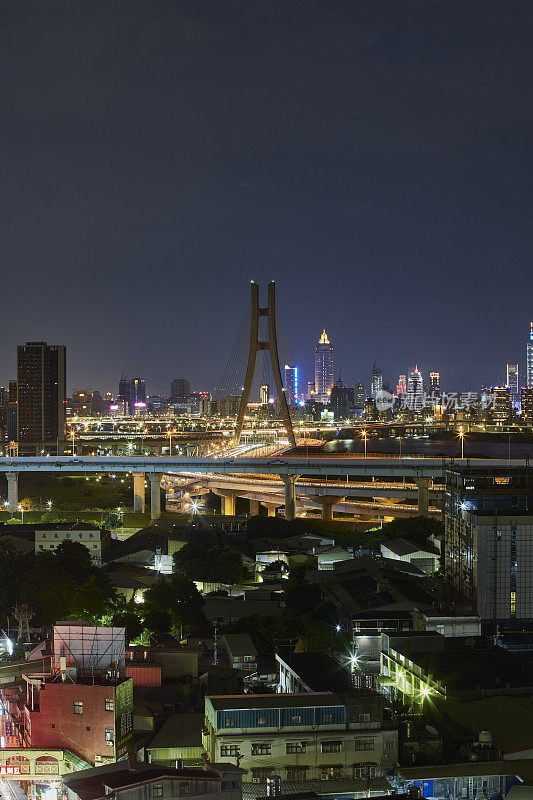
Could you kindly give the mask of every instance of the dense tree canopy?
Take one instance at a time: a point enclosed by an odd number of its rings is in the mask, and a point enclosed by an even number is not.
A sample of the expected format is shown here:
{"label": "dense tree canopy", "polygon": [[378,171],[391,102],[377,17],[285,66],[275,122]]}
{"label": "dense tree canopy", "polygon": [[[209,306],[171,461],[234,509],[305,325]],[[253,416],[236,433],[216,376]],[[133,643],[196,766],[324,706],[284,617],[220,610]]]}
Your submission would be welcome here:
{"label": "dense tree canopy", "polygon": [[191,541],[185,545],[173,555],[173,569],[174,573],[193,580],[218,582],[226,584],[238,583],[246,576],[246,571],[243,565],[242,556],[236,549],[225,547],[220,547],[209,549],[199,542]]}

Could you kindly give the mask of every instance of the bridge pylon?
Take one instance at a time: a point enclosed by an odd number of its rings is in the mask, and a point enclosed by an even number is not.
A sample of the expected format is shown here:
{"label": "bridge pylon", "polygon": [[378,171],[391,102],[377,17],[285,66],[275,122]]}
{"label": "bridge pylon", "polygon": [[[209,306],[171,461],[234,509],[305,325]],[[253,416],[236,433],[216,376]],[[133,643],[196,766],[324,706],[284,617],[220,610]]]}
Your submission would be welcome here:
{"label": "bridge pylon", "polygon": [[[267,308],[259,307],[259,285],[252,280],[251,285],[251,319],[249,353],[243,390],[240,401],[235,434],[235,441],[238,445],[241,436],[246,410],[248,405],[259,351],[265,350],[269,352],[272,370],[285,429],[291,446],[294,447],[296,443],[287,400],[283,386],[279,361],[276,326],[275,293],[275,281],[268,283],[268,289]],[[263,316],[267,316],[267,340],[259,340],[259,319]]]}

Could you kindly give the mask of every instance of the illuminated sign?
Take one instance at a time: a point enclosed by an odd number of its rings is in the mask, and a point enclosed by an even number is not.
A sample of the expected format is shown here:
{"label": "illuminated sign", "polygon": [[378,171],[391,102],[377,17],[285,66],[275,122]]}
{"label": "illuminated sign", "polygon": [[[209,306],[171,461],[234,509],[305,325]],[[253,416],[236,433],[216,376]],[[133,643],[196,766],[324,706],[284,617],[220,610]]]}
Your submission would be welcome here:
{"label": "illuminated sign", "polygon": [[135,408],[146,408],[146,403],[144,402],[135,402],[134,405]]}
{"label": "illuminated sign", "polygon": [[0,766],[0,774],[11,775],[20,775],[20,767],[18,766]]}
{"label": "illuminated sign", "polygon": [[110,411],[117,411],[119,408],[119,406],[117,405],[110,405],[109,408]]}

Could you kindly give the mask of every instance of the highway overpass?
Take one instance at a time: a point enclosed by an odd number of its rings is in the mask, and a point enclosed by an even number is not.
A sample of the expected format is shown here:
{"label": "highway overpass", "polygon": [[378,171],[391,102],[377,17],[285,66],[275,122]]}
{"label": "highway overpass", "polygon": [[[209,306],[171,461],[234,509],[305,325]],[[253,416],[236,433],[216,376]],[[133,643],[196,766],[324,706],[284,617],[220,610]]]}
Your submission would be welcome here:
{"label": "highway overpass", "polygon": [[144,481],[147,476],[151,487],[151,518],[160,517],[160,484],[162,475],[212,474],[219,475],[276,475],[284,482],[286,517],[292,519],[295,513],[296,483],[301,475],[311,478],[379,478],[408,479],[417,485],[419,513],[427,514],[429,503],[429,487],[431,478],[443,479],[446,468],[451,464],[462,464],[490,466],[529,466],[529,461],[496,459],[455,459],[412,457],[328,457],[232,458],[136,457],[72,456],[48,457],[9,457],[0,459],[0,472],[5,473],[8,483],[8,503],[10,512],[15,513],[18,505],[18,477],[21,472],[40,472],[65,474],[112,473],[132,473],[134,477],[134,506],[139,511],[144,503]]}

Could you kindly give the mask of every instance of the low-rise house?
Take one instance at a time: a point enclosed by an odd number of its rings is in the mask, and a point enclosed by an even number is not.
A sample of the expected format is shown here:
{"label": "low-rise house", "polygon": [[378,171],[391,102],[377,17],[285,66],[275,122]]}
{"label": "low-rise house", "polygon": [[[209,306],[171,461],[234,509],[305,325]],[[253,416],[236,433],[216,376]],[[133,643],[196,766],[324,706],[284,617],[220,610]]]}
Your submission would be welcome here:
{"label": "low-rise house", "polygon": [[187,713],[178,713],[170,716],[156,735],[146,747],[147,756],[150,763],[172,766],[180,759],[185,766],[202,765],[205,752],[202,741],[202,732],[204,720],[203,714]]}
{"label": "low-rise house", "polygon": [[438,570],[440,551],[435,545],[427,541],[422,545],[413,543],[400,537],[381,543],[380,548],[382,555],[386,558],[407,562],[417,567],[426,574],[431,574]]}
{"label": "low-rise house", "polygon": [[257,659],[258,653],[249,634],[225,634],[221,640],[221,647],[226,654],[232,667],[238,669],[257,670]]}
{"label": "low-rise house", "polygon": [[199,798],[227,800],[242,800],[241,777],[241,770],[233,765],[227,765],[227,769],[202,769],[179,766],[174,768],[158,766],[137,761],[129,760],[73,773],[64,777],[70,800],[147,800],[147,798],[160,798],[168,800],[183,796]]}
{"label": "low-rise house", "polygon": [[397,730],[381,731],[378,737],[374,730],[368,728],[368,720],[351,722],[345,701],[333,693],[301,693],[296,694],[243,695],[237,696],[209,696],[205,698],[205,717],[204,746],[210,761],[238,760],[239,765],[247,770],[245,780],[264,784],[268,776],[275,774],[289,782],[299,782],[373,777],[392,767],[397,759]]}

